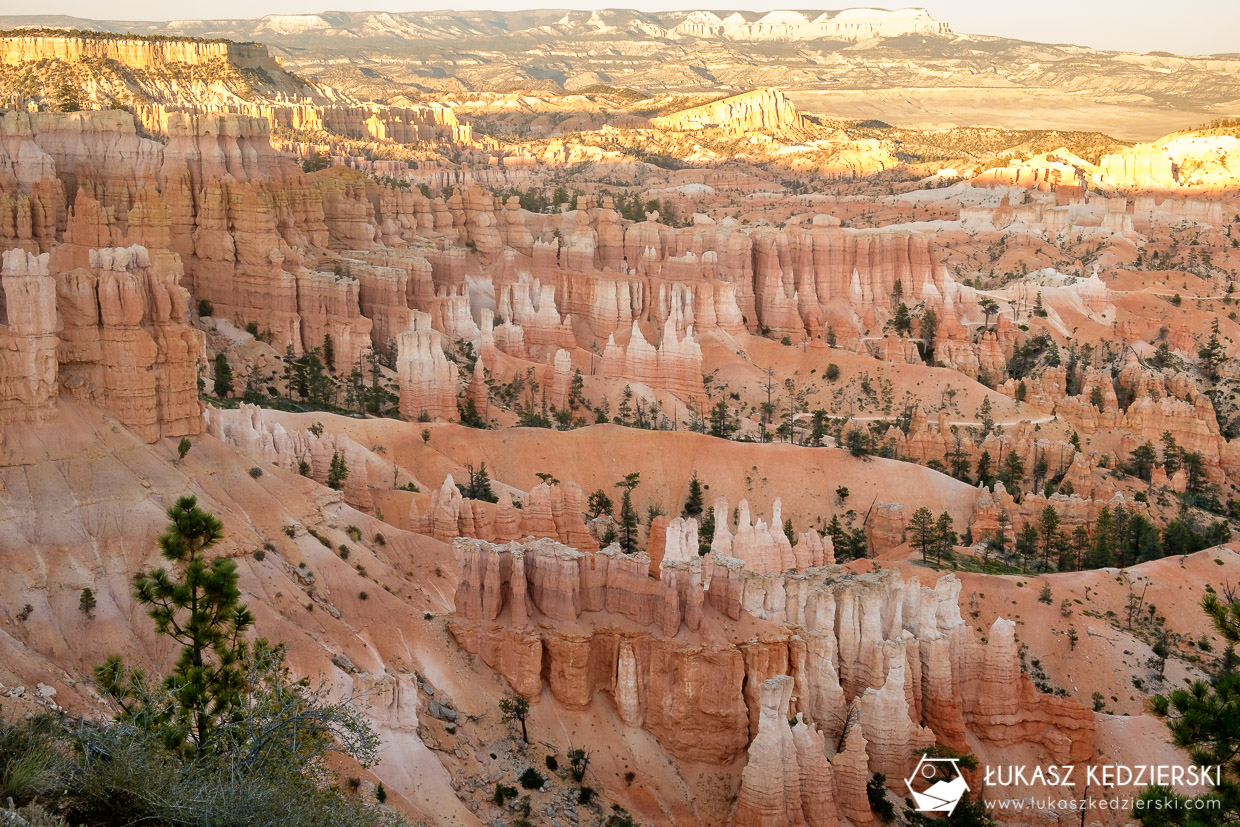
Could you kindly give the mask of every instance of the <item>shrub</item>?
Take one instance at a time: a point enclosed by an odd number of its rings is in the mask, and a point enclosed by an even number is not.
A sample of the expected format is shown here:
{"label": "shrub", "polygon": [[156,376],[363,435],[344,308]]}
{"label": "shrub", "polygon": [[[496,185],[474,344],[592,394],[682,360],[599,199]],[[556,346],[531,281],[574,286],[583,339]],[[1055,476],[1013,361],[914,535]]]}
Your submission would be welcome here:
{"label": "shrub", "polygon": [[534,768],[529,766],[521,775],[518,780],[522,788],[529,790],[537,790],[542,789],[546,781],[545,777]]}
{"label": "shrub", "polygon": [[502,782],[496,782],[495,789],[492,800],[497,805],[501,807],[505,805],[508,799],[516,798],[518,794],[518,790],[514,787],[504,785]]}
{"label": "shrub", "polygon": [[866,789],[867,799],[873,812],[885,823],[889,823],[894,820],[895,814],[893,806],[886,796],[886,776],[881,773],[874,773],[867,783]]}
{"label": "shrub", "polygon": [[214,310],[212,302],[206,299],[201,299],[198,304],[198,315],[201,317],[213,317]]}
{"label": "shrub", "polygon": [[79,608],[82,613],[89,616],[97,606],[96,599],[92,589],[88,587],[81,591],[79,602]]}
{"label": "shrub", "polygon": [[263,469],[257,466],[252,466],[248,471],[251,478],[258,479],[263,475]]}
{"label": "shrub", "polygon": [[578,790],[578,803],[585,805],[587,805],[591,803],[594,797],[595,792],[592,788],[583,786]]}
{"label": "shrub", "polygon": [[28,720],[20,720],[8,725],[0,724],[0,800],[6,801],[11,798],[17,805],[24,805],[55,790],[61,783],[60,778],[64,771],[64,761],[56,743],[58,735],[63,734],[53,719],[46,717],[38,717]]}
{"label": "shrub", "polygon": [[545,757],[545,765],[549,771],[554,772],[558,770],[558,761],[555,755],[549,755]]}
{"label": "shrub", "polygon": [[579,783],[583,781],[590,760],[589,753],[582,749],[578,748],[570,751],[569,754],[571,776],[573,780]]}

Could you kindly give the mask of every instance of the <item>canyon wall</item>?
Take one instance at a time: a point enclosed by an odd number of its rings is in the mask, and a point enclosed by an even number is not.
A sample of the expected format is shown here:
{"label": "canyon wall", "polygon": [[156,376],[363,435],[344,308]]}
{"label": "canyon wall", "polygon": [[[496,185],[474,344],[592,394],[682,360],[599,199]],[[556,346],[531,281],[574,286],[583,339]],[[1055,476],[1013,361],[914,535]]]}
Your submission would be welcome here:
{"label": "canyon wall", "polygon": [[90,249],[86,267],[49,273],[48,254],[35,256],[19,248],[5,252],[0,280],[5,300],[0,305],[0,353],[4,354],[0,385],[0,425],[14,421],[42,421],[54,413],[60,393],[108,410],[145,441],[198,433],[203,429],[197,388],[198,368],[204,352],[203,335],[187,324],[188,293],[180,287],[178,273],[158,270],[144,246],[127,247]]}
{"label": "canyon wall", "polygon": [[10,33],[0,36],[0,63],[16,64],[50,59],[75,63],[90,61],[112,61],[134,69],[155,70],[166,68],[170,64],[201,66],[217,61],[232,63],[240,68],[282,71],[263,44],[187,38],[148,39],[109,34],[64,32],[55,34],[35,33],[26,34]]}

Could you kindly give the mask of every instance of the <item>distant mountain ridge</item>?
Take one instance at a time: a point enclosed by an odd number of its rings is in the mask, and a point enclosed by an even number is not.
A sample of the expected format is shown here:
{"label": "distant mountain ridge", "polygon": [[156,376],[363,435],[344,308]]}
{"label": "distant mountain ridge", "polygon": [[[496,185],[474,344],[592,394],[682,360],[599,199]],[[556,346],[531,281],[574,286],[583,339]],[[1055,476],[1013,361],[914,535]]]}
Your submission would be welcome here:
{"label": "distant mountain ridge", "polygon": [[268,45],[287,70],[358,100],[434,103],[444,96],[520,93],[546,96],[609,88],[648,97],[664,94],[728,95],[758,88],[780,89],[804,111],[932,129],[963,125],[1096,131],[1142,140],[1240,113],[1240,58],[1224,56],[1183,57],[1161,52],[1139,54],[957,32],[919,7],[892,11],[870,9],[737,11],[711,10],[648,12],[621,9],[489,11],[355,12],[273,15],[251,19],[143,21],[88,20],[59,16],[0,17],[0,28],[55,26],[115,33],[255,41]]}
{"label": "distant mountain ridge", "polygon": [[704,39],[791,42],[823,39],[848,42],[907,35],[951,36],[949,24],[933,19],[925,9],[909,8],[892,11],[878,9],[747,11],[709,10],[654,12],[614,9],[589,11],[541,10],[502,12],[326,12],[315,14],[269,15],[255,19],[211,20],[176,20],[165,22],[82,20],[75,18],[38,16],[0,18],[8,27],[26,25],[55,25],[140,34],[177,34],[200,37],[241,37],[259,39],[271,35],[313,38],[329,34],[333,37],[362,40],[389,39],[452,41],[465,37],[510,37],[536,39],[560,36],[603,37],[619,35],[674,40]]}

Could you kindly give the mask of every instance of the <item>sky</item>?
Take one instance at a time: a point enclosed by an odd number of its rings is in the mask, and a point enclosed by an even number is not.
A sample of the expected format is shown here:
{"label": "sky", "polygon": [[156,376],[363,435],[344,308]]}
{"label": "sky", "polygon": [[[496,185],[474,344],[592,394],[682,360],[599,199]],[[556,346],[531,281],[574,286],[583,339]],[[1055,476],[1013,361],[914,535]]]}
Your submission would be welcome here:
{"label": "sky", "polygon": [[[1240,53],[1240,0],[1056,0],[913,0],[938,19],[947,21],[956,32],[994,35],[1054,43],[1071,43],[1099,48],[1144,52],[1158,50],[1183,54]],[[600,8],[599,0],[549,0],[544,3],[516,0],[331,0],[331,6],[311,5],[324,0],[213,0],[209,3],[170,3],[166,0],[47,0],[36,7],[25,0],[0,0],[0,14],[61,14],[94,19],[131,20],[160,20],[194,18],[251,18],[271,14],[313,13],[329,9],[352,11],[381,10],[407,12],[436,9]],[[618,0],[614,6],[652,11],[688,8],[769,10],[775,8],[846,8],[849,0],[825,4],[791,0],[785,3],[725,0],[715,3],[690,0]]]}

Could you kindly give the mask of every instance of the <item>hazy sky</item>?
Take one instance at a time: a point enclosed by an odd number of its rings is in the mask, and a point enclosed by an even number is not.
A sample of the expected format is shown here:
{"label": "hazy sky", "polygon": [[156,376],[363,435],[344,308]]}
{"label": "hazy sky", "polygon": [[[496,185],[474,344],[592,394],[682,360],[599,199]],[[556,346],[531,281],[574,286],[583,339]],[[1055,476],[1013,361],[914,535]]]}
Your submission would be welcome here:
{"label": "hazy sky", "polygon": [[[1186,54],[1240,52],[1240,0],[983,0],[924,0],[907,4],[925,6],[937,19],[946,20],[959,32],[999,35],[1053,43],[1069,42],[1101,48],[1140,51],[1162,50]],[[326,7],[314,4],[323,0],[213,0],[209,2],[170,3],[166,0],[50,0],[36,5],[20,0],[0,0],[0,14],[62,14],[99,19],[159,20],[193,18],[257,17],[274,13],[286,14],[318,12],[325,9],[358,11],[369,10],[412,11],[434,9],[598,8],[611,6],[652,10],[688,8],[797,8],[846,8],[849,2],[807,3],[795,1],[698,3],[661,0],[607,4],[589,0],[554,0],[544,3],[521,0],[424,0],[334,0]]]}

